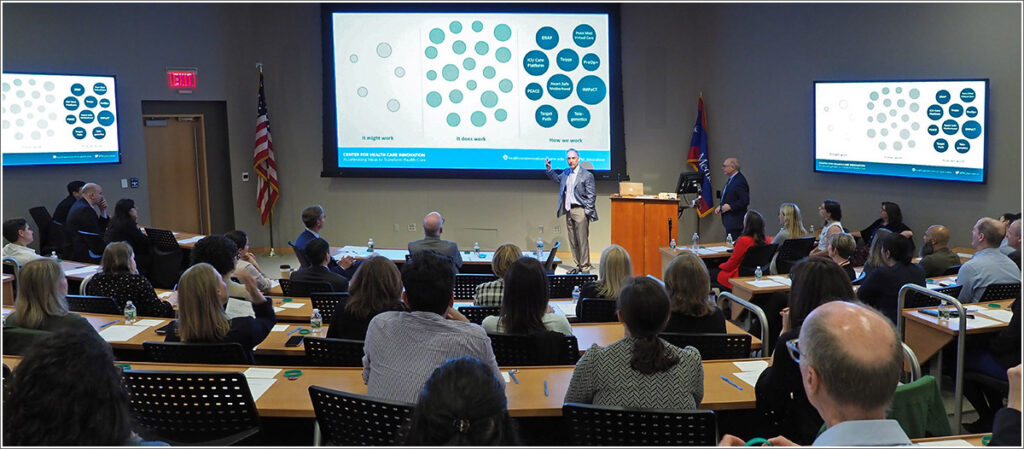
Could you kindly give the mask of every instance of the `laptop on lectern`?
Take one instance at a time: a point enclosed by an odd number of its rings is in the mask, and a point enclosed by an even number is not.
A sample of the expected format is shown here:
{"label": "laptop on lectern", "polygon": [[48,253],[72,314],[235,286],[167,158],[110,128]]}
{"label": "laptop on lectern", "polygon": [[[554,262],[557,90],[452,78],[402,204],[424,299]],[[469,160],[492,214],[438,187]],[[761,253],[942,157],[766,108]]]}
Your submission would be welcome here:
{"label": "laptop on lectern", "polygon": [[619,195],[625,197],[632,197],[642,195],[644,191],[643,187],[643,183],[625,182],[619,182]]}

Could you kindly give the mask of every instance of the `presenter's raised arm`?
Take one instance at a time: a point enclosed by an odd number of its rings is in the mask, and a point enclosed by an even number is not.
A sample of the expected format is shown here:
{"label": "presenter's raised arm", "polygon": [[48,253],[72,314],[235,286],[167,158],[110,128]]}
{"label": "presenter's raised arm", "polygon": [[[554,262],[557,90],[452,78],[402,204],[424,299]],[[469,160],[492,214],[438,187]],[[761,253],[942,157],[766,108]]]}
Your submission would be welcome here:
{"label": "presenter's raised arm", "polygon": [[560,183],[559,175],[553,170],[551,166],[551,162],[549,158],[546,158],[545,161],[546,174],[553,182]]}

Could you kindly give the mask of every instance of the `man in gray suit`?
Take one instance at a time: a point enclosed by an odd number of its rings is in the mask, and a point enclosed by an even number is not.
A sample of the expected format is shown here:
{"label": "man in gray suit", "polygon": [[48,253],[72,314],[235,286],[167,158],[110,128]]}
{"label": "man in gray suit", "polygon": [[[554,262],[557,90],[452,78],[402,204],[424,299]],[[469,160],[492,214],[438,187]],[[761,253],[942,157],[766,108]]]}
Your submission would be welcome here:
{"label": "man in gray suit", "polygon": [[589,273],[592,267],[589,252],[589,222],[598,220],[595,206],[596,194],[595,177],[579,164],[579,154],[574,148],[566,151],[566,158],[569,168],[561,170],[559,174],[552,170],[550,159],[546,159],[545,163],[547,176],[553,181],[560,184],[557,216],[566,215],[566,225],[571,250],[576,266],[570,273]]}
{"label": "man in gray suit", "polygon": [[408,248],[410,255],[421,250],[434,250],[449,257],[457,274],[461,268],[463,262],[456,242],[442,240],[440,237],[443,230],[443,218],[440,213],[434,211],[426,215],[423,221],[422,227],[425,235],[424,239],[414,241],[409,243]]}

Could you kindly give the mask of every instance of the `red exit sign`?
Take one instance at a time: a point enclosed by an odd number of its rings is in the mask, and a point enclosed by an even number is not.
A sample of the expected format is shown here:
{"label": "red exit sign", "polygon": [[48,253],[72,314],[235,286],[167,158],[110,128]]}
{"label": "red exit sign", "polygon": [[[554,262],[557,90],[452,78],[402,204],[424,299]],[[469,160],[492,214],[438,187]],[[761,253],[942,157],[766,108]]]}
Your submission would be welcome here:
{"label": "red exit sign", "polygon": [[168,86],[173,89],[195,89],[197,86],[197,70],[167,70],[167,78]]}

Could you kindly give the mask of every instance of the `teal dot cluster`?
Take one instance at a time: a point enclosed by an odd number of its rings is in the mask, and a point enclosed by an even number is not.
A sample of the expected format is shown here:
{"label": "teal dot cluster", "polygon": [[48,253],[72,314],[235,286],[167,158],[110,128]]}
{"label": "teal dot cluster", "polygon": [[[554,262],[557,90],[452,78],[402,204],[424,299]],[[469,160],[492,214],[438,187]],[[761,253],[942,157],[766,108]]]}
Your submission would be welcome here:
{"label": "teal dot cluster", "polygon": [[468,105],[473,110],[465,117],[450,110],[444,115],[446,124],[451,127],[467,125],[483,128],[491,118],[499,123],[508,120],[508,112],[498,106],[502,99],[515,89],[511,79],[498,77],[499,68],[513,59],[510,47],[513,30],[507,23],[489,24],[482,20],[463,21],[453,20],[429,29],[426,35],[427,44],[424,50],[427,84],[426,105],[434,109],[444,109],[445,105],[459,105],[458,110],[465,111]]}
{"label": "teal dot cluster", "polygon": [[[527,99],[540,102],[535,113],[537,124],[545,128],[551,128],[560,121],[559,110],[554,106],[577,101],[584,104],[568,105],[567,113],[560,115],[571,126],[580,130],[590,124],[590,111],[586,108],[604,102],[608,94],[606,81],[593,73],[601,66],[600,58],[590,49],[597,41],[596,29],[587,24],[579,24],[563,37],[553,26],[543,26],[536,31],[534,40],[537,48],[526,52],[522,60],[523,68],[529,76],[537,77],[536,82],[529,82],[524,89]],[[575,82],[568,75],[583,74]],[[547,93],[548,101],[542,101]]]}

